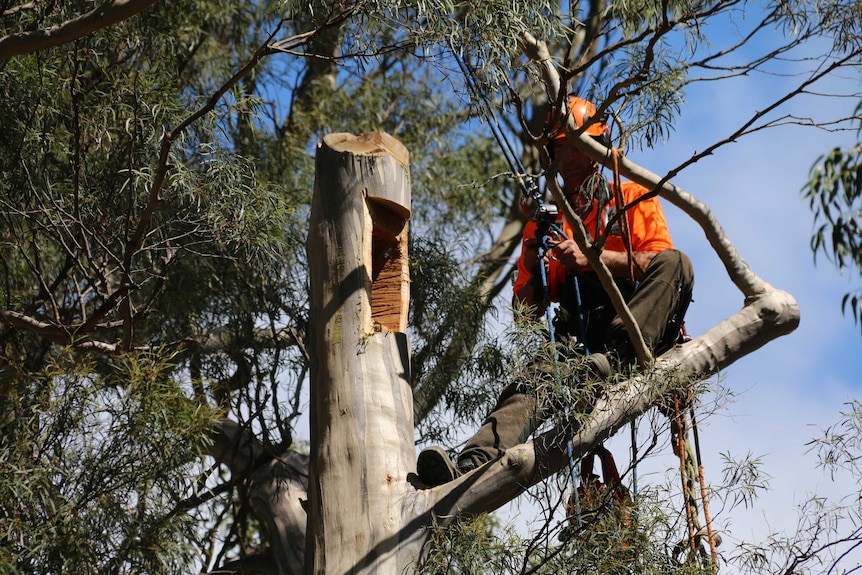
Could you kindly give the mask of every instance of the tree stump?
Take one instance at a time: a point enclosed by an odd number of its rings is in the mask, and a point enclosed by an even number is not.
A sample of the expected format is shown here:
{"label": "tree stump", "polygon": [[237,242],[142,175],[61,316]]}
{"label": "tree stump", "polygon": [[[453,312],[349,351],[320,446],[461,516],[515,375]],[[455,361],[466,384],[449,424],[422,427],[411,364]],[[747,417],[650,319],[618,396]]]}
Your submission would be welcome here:
{"label": "tree stump", "polygon": [[405,551],[401,541],[403,500],[409,485],[403,480],[415,467],[414,431],[408,344],[405,334],[409,301],[407,225],[410,214],[410,187],[407,150],[397,140],[381,132],[357,137],[349,134],[329,134],[318,147],[315,186],[307,244],[311,292],[310,324],[311,384],[311,465],[309,483],[307,571],[318,574],[377,573],[400,573],[416,557],[397,557]]}

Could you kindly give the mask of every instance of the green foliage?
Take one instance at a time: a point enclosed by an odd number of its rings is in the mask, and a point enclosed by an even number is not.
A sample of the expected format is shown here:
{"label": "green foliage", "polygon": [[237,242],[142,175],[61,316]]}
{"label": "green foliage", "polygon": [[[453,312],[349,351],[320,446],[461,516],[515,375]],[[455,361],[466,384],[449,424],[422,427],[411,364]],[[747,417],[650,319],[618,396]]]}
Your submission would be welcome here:
{"label": "green foliage", "polygon": [[[149,312],[160,295],[166,270],[184,258],[211,257],[268,264],[279,252],[281,231],[286,221],[286,208],[273,190],[257,183],[249,162],[220,149],[217,121],[200,122],[171,149],[166,181],[156,198],[153,188],[164,175],[157,161],[164,134],[189,114],[174,72],[156,65],[158,61],[188,58],[185,48],[178,48],[175,28],[148,29],[148,41],[121,42],[135,24],[129,23],[83,41],[75,51],[14,59],[3,70],[6,92],[0,113],[4,134],[0,195],[4,223],[2,261],[9,265],[22,259],[41,263],[30,266],[31,274],[6,274],[9,295],[22,298],[34,285],[59,283],[69,294],[55,299],[76,301],[83,312],[82,322],[118,293],[117,286],[130,285],[135,308]],[[65,261],[78,263],[72,270],[62,272]],[[67,322],[76,323],[75,316],[65,316]]]}
{"label": "green foliage", "polygon": [[656,2],[652,0],[628,0],[621,2],[615,2],[610,8],[610,15],[615,22],[619,22],[622,38],[630,39],[672,21],[687,21],[696,13],[703,10],[710,4],[699,1]]}
{"label": "green foliage", "polygon": [[[0,261],[1,309],[27,318],[15,325],[4,322],[0,331],[0,403],[3,407],[0,502],[0,572],[178,573],[194,569],[205,546],[199,541],[213,517],[199,493],[208,439],[214,429],[215,401],[228,405],[231,386],[263,384],[242,394],[258,406],[250,410],[266,443],[290,443],[296,413],[290,401],[280,407],[279,396],[301,386],[304,362],[274,386],[278,373],[303,357],[271,332],[259,337],[254,330],[290,313],[292,324],[303,330],[305,277],[293,271],[304,267],[305,216],[297,194],[287,193],[255,157],[235,154],[232,141],[239,118],[254,111],[257,101],[236,90],[168,144],[164,137],[208,101],[210,92],[227,81],[255,48],[255,29],[271,17],[254,5],[196,1],[165,5],[61,47],[11,59],[0,70]],[[4,12],[3,31],[32,26],[38,11]],[[78,15],[83,5],[64,4],[39,23],[55,23]]]}
{"label": "green foliage", "polygon": [[195,558],[195,529],[186,516],[178,513],[184,499],[195,493],[201,452],[218,413],[192,398],[170,374],[174,368],[170,355],[126,356],[105,361],[101,368],[69,351],[58,355],[37,374],[8,364],[0,374],[4,400],[0,406],[0,461],[4,470],[0,477],[0,573],[88,572],[113,573],[177,573]]}
{"label": "green foliage", "polygon": [[721,458],[724,464],[722,486],[722,497],[731,508],[741,505],[747,508],[753,507],[758,496],[766,492],[769,487],[769,476],[764,473],[762,460],[749,453],[741,459],[737,460],[728,453],[720,453]]}
{"label": "green foliage", "polygon": [[521,571],[520,556],[523,550],[523,543],[514,538],[507,540],[500,538],[496,532],[494,520],[487,514],[472,519],[456,522],[444,527],[435,525],[432,529],[428,550],[423,560],[419,563],[417,571],[422,575],[471,575],[481,573],[516,573]]}
{"label": "green foliage", "polygon": [[574,514],[562,528],[550,526],[538,529],[534,537],[523,539],[508,527],[497,524],[485,516],[455,522],[443,527],[434,525],[426,553],[417,571],[423,575],[461,574],[468,575],[534,573],[538,575],[560,573],[584,575],[601,573],[611,575],[635,573],[650,575],[705,575],[714,573],[707,551],[701,540],[698,554],[693,558],[678,546],[679,525],[668,520],[676,515],[667,509],[667,493],[646,489],[622,511],[605,507],[603,511],[578,523]]}
{"label": "green foliage", "polygon": [[[835,148],[819,158],[809,172],[809,180],[802,191],[803,197],[807,200],[815,218],[815,229],[809,242],[815,258],[821,253],[841,271],[846,270],[862,275],[862,143],[845,150]],[[862,292],[845,294],[842,300],[842,312],[850,311],[855,321],[862,321]],[[862,103],[856,110],[857,116],[862,110]]]}
{"label": "green foliage", "polygon": [[423,228],[416,231],[453,247],[462,253],[471,253],[470,245],[482,241],[487,232],[487,227],[504,216],[511,197],[517,193],[497,144],[488,134],[482,133],[461,134],[457,132],[453,135],[459,138],[457,148],[451,138],[430,142],[416,162],[414,188],[418,194],[416,205],[421,214],[419,219]]}
{"label": "green foliage", "polygon": [[848,473],[852,476],[856,477],[862,474],[862,460],[857,456],[862,449],[862,402],[854,400],[846,403],[846,409],[840,414],[838,422],[822,430],[822,434],[810,442],[810,449],[817,453],[820,466],[833,477],[841,473]]}
{"label": "green foliage", "polygon": [[[0,572],[172,573],[216,567],[267,543],[262,521],[250,515],[248,476],[202,469],[214,416],[226,416],[253,434],[263,458],[276,457],[295,442],[295,426],[305,408],[307,303],[306,259],[316,254],[305,242],[316,144],[325,133],[385,130],[410,150],[413,201],[411,250],[413,377],[415,396],[423,398],[420,436],[446,437],[456,425],[438,418],[442,413],[473,424],[513,372],[521,374],[545,335],[535,324],[512,340],[489,338],[486,324],[500,301],[486,283],[505,286],[511,252],[494,245],[503,226],[519,222],[518,195],[482,108],[490,101],[529,171],[541,173],[523,124],[541,125],[545,95],[536,64],[519,56],[525,31],[548,42],[556,61],[569,63],[570,39],[601,49],[564,71],[568,85],[621,112],[631,142],[652,145],[667,137],[683,96],[689,64],[712,4],[627,2],[612,5],[589,34],[563,12],[586,16],[595,3],[411,0],[236,2],[182,0],[155,4],[135,17],[54,48],[0,62],[0,412]],[[604,525],[540,558],[527,543],[501,539],[487,518],[446,528],[428,565],[432,572],[521,572],[523,566],[567,573],[572,565],[612,572],[632,563],[627,554],[593,554],[592,545],[612,549],[621,526]],[[0,36],[57,26],[93,8],[81,1],[3,7]],[[638,554],[650,569],[684,572],[661,546],[676,527],[639,508]],[[859,39],[843,3],[823,13],[844,48]],[[452,50],[473,64],[483,97],[468,91]],[[571,404],[580,400],[570,389],[536,389]],[[792,26],[808,20],[797,6],[783,5]],[[741,474],[740,485],[756,484],[754,475]],[[735,3],[718,4],[715,12],[732,9]]]}
{"label": "green foliage", "polygon": [[[499,384],[506,376],[509,357],[505,345],[484,336],[484,324],[487,308],[481,296],[481,278],[472,280],[464,274],[453,252],[464,247],[433,243],[415,238],[411,245],[411,279],[410,336],[415,351],[412,360],[414,389],[421,390],[422,410],[432,407],[442,400],[440,407],[450,410],[458,420],[473,420],[477,414],[485,412],[497,394]],[[428,438],[451,440],[453,426],[434,417],[419,423],[420,433]]]}
{"label": "green foliage", "polygon": [[827,0],[816,3],[809,17],[813,17],[819,20],[828,32],[827,38],[833,39],[835,50],[842,53],[851,53],[862,45],[862,20],[859,16],[859,4],[854,0]]}
{"label": "green foliage", "polygon": [[[318,19],[334,14],[352,12],[360,15],[363,25],[352,38],[358,45],[369,48],[375,45],[373,38],[363,34],[368,30],[374,31],[376,23],[405,32],[405,44],[445,44],[450,38],[458,45],[463,45],[480,51],[484,62],[495,62],[518,55],[521,35],[526,28],[543,36],[552,36],[562,31],[555,3],[544,0],[533,0],[515,3],[496,0],[480,3],[459,2],[447,0],[365,0],[358,2],[309,2],[302,0],[287,0],[282,4],[289,15],[309,14]],[[492,26],[494,34],[487,33]]]}
{"label": "green foliage", "polygon": [[[624,508],[614,507],[610,501],[605,501],[605,510],[592,517],[582,519],[581,527],[577,528],[576,516],[571,518],[573,524],[561,546],[546,560],[540,561],[539,573],[553,573],[563,571],[570,573],[591,573],[624,574],[633,572],[647,574],[707,575],[713,573],[708,554],[699,553],[692,557],[674,543],[674,538],[679,537],[678,526],[668,520],[676,515],[667,505],[666,493],[645,488],[636,501],[627,503]],[[699,551],[707,551],[700,544]]]}

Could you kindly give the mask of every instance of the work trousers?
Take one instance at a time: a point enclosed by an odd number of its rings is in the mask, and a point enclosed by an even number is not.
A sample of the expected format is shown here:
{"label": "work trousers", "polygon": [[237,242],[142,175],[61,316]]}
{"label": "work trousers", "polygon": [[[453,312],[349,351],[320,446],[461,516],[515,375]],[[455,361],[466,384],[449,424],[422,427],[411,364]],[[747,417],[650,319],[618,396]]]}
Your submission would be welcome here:
{"label": "work trousers", "polygon": [[[629,309],[640,327],[645,341],[656,354],[664,353],[677,342],[685,313],[691,300],[693,284],[693,271],[689,258],[683,253],[676,250],[666,250],[657,254],[650,263],[628,302]],[[506,449],[525,442],[535,430],[550,414],[552,406],[539,405],[534,394],[530,393],[523,383],[517,382],[508,385],[504,388],[494,408],[473,437],[468,440],[458,459],[458,465],[462,468],[476,467],[501,455]],[[603,313],[604,303],[597,307],[585,300],[584,308],[589,310],[587,339],[590,351],[602,351],[612,356],[617,365],[635,361],[631,345],[622,322],[615,313]],[[527,378],[551,377],[553,369],[540,361],[531,366]],[[570,385],[578,385],[583,382],[571,381]]]}

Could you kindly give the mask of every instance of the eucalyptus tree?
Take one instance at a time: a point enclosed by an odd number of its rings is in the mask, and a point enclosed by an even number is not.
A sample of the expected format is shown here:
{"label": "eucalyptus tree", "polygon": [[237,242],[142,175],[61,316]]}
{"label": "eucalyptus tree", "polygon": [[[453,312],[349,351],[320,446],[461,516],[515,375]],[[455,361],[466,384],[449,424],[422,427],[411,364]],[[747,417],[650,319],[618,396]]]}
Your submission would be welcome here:
{"label": "eucalyptus tree", "polygon": [[[840,271],[847,270],[862,274],[862,229],[859,222],[862,217],[862,144],[858,143],[846,149],[836,147],[821,156],[812,167],[809,180],[803,189],[803,197],[807,200],[815,218],[815,230],[811,238],[811,248],[816,261],[818,254],[823,254]],[[855,322],[862,322],[862,297],[857,289],[844,295],[841,304],[842,312],[849,311]],[[856,126],[862,126],[860,115],[862,108],[861,103],[856,109]]]}
{"label": "eucalyptus tree", "polygon": [[[3,277],[0,379],[3,396],[2,565],[8,571],[173,572],[216,569],[270,572],[324,571],[325,546],[306,558],[306,526],[332,520],[348,492],[307,505],[308,457],[302,448],[309,364],[323,344],[309,345],[309,261],[321,257],[322,243],[306,240],[314,176],[314,147],[329,133],[387,131],[409,150],[412,188],[410,338],[414,349],[409,384],[417,438],[451,439],[449,417],[469,421],[491,401],[494,381],[504,380],[519,360],[482,329],[506,292],[523,219],[518,177],[544,175],[553,196],[554,166],[543,154],[547,114],[561,109],[565,93],[575,89],[621,119],[626,131],[618,149],[658,143],[671,128],[687,83],[753,74],[814,40],[859,23],[857,14],[841,3],[768,5],[743,37],[707,49],[706,23],[752,10],[738,2],[650,4],[521,2],[179,2],[128,1],[2,4],[0,48],[2,83],[0,162],[0,267]],[[728,142],[778,122],[763,109],[729,130],[727,138],[660,178],[621,158],[621,172],[654,188],[701,222],[746,299],[744,317],[732,318],[662,365],[701,378],[794,326],[793,298],[768,286],[740,261],[705,207],[669,182],[677,172]],[[427,525],[448,523],[453,505],[470,512],[489,511],[523,489],[517,475],[489,475],[462,500],[450,490],[421,490],[394,476],[400,493],[419,504],[407,541],[425,543]],[[586,423],[575,447],[579,452],[655,403],[660,388],[621,381],[618,404]],[[790,94],[776,94],[774,109],[838,68],[859,64],[859,46],[847,35]],[[545,542],[521,547],[523,560],[503,567],[514,571],[573,553]],[[498,122],[524,168],[507,165],[489,131]],[[741,63],[733,54],[777,30],[780,41]],[[658,529],[649,546],[658,566],[673,559],[660,549],[675,529]],[[396,567],[414,569],[420,555],[412,546]],[[540,467],[544,462],[526,445],[513,453]],[[401,463],[407,470],[411,437],[399,437]],[[346,557],[353,573],[373,569],[360,557]],[[578,145],[604,162],[606,152],[583,139]],[[425,568],[436,569],[432,552]]]}
{"label": "eucalyptus tree", "polygon": [[[463,206],[471,192],[448,183],[477,180],[496,159],[485,143],[457,150],[449,133],[463,139],[464,112],[433,89],[440,72],[417,65],[424,57],[409,36],[375,22],[377,46],[364,46],[357,35],[366,6],[320,4],[311,9],[259,4],[119,2],[93,8],[85,4],[3,6],[2,72],[4,76],[2,202],[4,461],[9,462],[3,489],[4,567],[25,571],[76,570],[83,565],[103,571],[179,571],[183,565],[248,565],[267,557],[284,571],[302,563],[305,510],[274,504],[294,465],[300,479],[308,473],[297,430],[308,366],[305,330],[308,303],[305,240],[312,178],[309,148],[327,130],[386,127],[417,148],[434,148],[447,160],[425,178]],[[445,341],[434,327],[442,297],[450,297],[471,314],[451,314],[475,327],[483,312],[462,295],[470,281],[453,281],[457,260],[425,239],[417,242],[416,255],[427,252],[437,286],[448,284],[447,294],[430,288],[420,315],[429,340]],[[463,217],[429,204],[440,219],[464,230]],[[258,553],[265,532],[266,552]]]}
{"label": "eucalyptus tree", "polygon": [[[209,471],[201,462],[214,426],[226,413],[219,405],[239,379],[254,372],[252,340],[267,316],[277,313],[277,292],[288,289],[289,275],[276,268],[282,232],[290,223],[288,202],[271,186],[255,181],[252,163],[224,147],[226,123],[217,119],[244,102],[208,97],[225,88],[253,53],[254,7],[225,7],[217,2],[173,5],[129,2],[103,5],[90,13],[88,3],[3,5],[3,55],[2,230],[3,309],[2,352],[4,466],[3,476],[4,570],[35,572],[94,569],[106,572],[179,570],[201,558],[198,542],[219,514],[198,508],[210,498],[197,486]],[[290,415],[264,426],[272,438],[289,428]],[[274,348],[268,361],[288,363]],[[129,8],[150,6],[130,19]],[[269,340],[283,336],[268,330]]]}

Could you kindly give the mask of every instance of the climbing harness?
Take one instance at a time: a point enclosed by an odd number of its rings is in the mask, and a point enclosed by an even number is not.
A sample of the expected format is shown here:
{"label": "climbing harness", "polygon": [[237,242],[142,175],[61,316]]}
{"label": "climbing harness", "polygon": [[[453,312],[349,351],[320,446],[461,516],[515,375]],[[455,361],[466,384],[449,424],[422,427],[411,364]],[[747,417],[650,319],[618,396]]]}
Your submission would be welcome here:
{"label": "climbing harness", "polygon": [[[518,156],[506,137],[486,96],[479,89],[475,71],[462,57],[453,45],[449,47],[464,77],[468,89],[479,104],[479,109],[522,191],[522,207],[533,201],[535,208],[532,212],[524,211],[536,224],[536,237],[539,263],[543,261],[550,248],[548,242],[551,232],[564,239],[570,239],[557,223],[559,213],[556,205],[545,202],[537,184],[536,177],[528,175]],[[596,454],[608,454],[601,459],[603,467],[603,478],[616,497],[624,491],[610,453],[601,446],[588,455],[590,471],[585,475],[583,469],[579,487],[577,464],[574,457],[572,423],[566,420],[565,427],[566,436],[565,442],[573,488],[567,507],[567,517],[574,517],[577,530],[583,529],[581,497],[589,484],[593,460]],[[617,153],[615,148],[610,145],[614,160],[614,199],[618,210],[622,211],[621,228],[628,257],[631,280],[634,286],[634,263],[630,235],[620,183]],[[557,383],[561,384],[561,376],[558,363],[558,354],[546,267],[540,263],[540,277],[542,284],[542,294]],[[577,315],[578,341],[585,355],[589,354],[586,333],[586,322],[578,277],[574,273],[572,278],[575,308]],[[593,237],[598,239],[605,203],[609,199],[606,194],[607,182],[601,175],[590,185],[594,186],[593,195],[600,195],[598,203],[599,215]],[[636,428],[632,421],[632,457],[634,472],[634,495],[637,489],[636,464],[637,459]],[[625,490],[626,506],[631,507],[632,497]],[[614,470],[605,472],[605,467],[608,459]]]}

